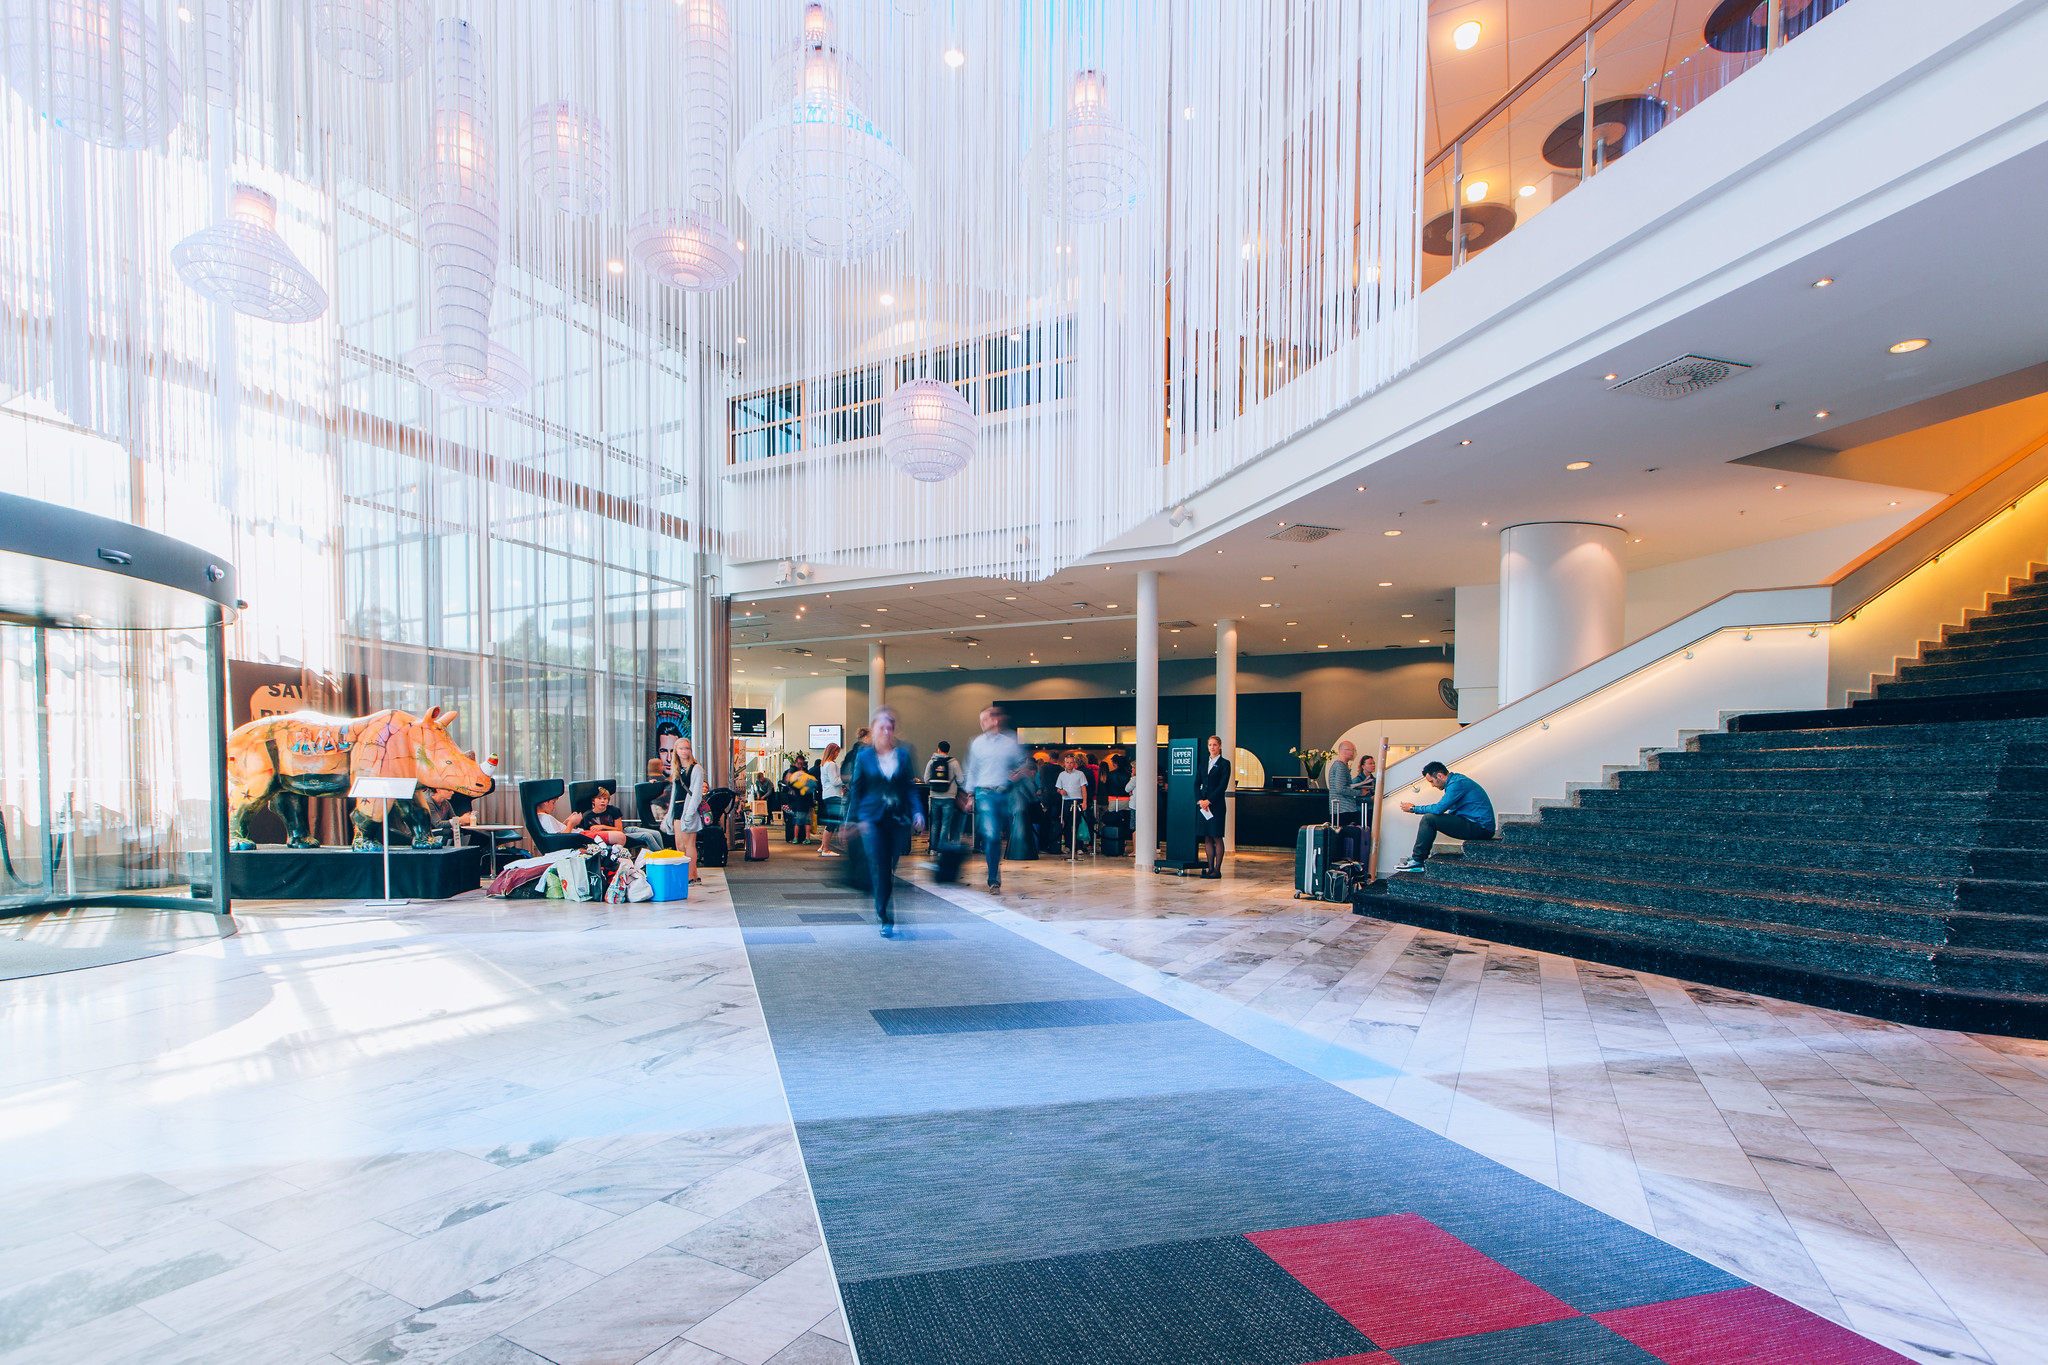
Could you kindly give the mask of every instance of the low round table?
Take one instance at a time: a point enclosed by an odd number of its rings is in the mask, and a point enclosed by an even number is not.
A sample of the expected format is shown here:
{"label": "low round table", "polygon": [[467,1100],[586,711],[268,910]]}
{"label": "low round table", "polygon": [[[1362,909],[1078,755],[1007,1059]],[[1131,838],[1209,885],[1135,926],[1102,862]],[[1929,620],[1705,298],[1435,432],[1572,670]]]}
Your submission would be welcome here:
{"label": "low round table", "polygon": [[463,833],[475,833],[487,836],[491,873],[494,879],[498,871],[497,856],[500,844],[512,841],[524,832],[523,827],[516,825],[496,825],[473,824],[454,826]]}

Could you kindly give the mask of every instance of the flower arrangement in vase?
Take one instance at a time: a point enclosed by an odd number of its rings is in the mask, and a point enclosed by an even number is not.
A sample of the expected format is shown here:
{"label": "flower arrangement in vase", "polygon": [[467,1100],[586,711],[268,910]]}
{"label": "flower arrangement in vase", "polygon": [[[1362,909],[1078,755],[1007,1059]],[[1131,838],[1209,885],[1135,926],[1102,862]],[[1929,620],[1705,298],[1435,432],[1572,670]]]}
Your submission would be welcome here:
{"label": "flower arrangement in vase", "polygon": [[1311,781],[1318,783],[1322,780],[1322,775],[1326,764],[1333,756],[1333,750],[1317,748],[1304,749],[1298,748],[1290,748],[1289,753],[1298,758]]}

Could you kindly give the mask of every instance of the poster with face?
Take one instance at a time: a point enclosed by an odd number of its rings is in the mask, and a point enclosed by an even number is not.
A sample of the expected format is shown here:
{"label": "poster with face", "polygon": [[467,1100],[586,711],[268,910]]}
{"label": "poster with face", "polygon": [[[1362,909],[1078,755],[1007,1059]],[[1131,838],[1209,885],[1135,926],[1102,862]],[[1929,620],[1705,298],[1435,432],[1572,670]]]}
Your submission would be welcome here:
{"label": "poster with face", "polygon": [[692,728],[692,699],[685,694],[658,692],[652,694],[652,711],[650,729],[653,744],[651,756],[665,761],[669,752],[682,739],[694,739]]}

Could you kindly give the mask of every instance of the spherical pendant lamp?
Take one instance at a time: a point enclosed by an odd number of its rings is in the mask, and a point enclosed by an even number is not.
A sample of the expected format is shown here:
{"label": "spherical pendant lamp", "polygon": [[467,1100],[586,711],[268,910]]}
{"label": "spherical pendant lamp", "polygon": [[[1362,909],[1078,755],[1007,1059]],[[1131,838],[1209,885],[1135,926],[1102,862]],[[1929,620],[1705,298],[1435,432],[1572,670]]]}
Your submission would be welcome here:
{"label": "spherical pendant lamp", "polygon": [[194,232],[171,249],[171,260],[181,279],[195,291],[242,314],[283,323],[303,323],[319,317],[328,309],[328,295],[275,230],[276,209],[273,197],[244,183],[232,188],[227,219]]}
{"label": "spherical pendant lamp", "polygon": [[316,45],[322,56],[346,72],[372,81],[391,82],[406,78],[420,66],[428,51],[429,21],[425,0],[313,0],[312,17]]}
{"label": "spherical pendant lamp", "polygon": [[574,216],[588,216],[602,210],[611,184],[613,162],[610,140],[601,122],[575,104],[558,100],[538,106],[520,132],[521,172],[538,199],[549,207]]}
{"label": "spherical pendant lamp", "polygon": [[806,11],[805,46],[798,51],[794,79],[778,82],[783,92],[796,92],[757,125],[740,149],[734,168],[741,197],[760,224],[788,245],[812,258],[840,263],[862,259],[888,243],[911,222],[916,184],[909,162],[861,111],[849,90],[858,88],[857,69],[832,45],[829,15],[815,4]]}
{"label": "spherical pendant lamp", "polygon": [[732,233],[724,224],[707,215],[683,210],[657,210],[640,217],[626,235],[628,250],[642,267],[664,284],[692,292],[710,292],[725,288],[738,278],[743,264]]}
{"label": "spherical pendant lamp", "polygon": [[1099,72],[1085,70],[1075,76],[1063,136],[1047,141],[1041,153],[1049,213],[1077,223],[1103,223],[1131,212],[1142,201],[1149,188],[1149,170],[1142,141],[1114,119],[1109,108],[1105,83]]}
{"label": "spherical pendant lamp", "polygon": [[733,46],[730,19],[722,0],[682,0],[688,99],[686,150],[690,200],[714,206],[725,198],[733,99]]}
{"label": "spherical pendant lamp", "polygon": [[0,34],[4,34],[7,79],[24,101],[74,136],[99,145],[127,149],[154,145],[180,121],[183,94],[180,69],[140,0],[0,0]]}
{"label": "spherical pendant lamp", "polygon": [[881,432],[882,449],[892,464],[919,482],[940,482],[959,474],[971,460],[976,446],[978,422],[966,401],[953,385],[937,379],[916,379],[900,385],[884,403]]}
{"label": "spherical pendant lamp", "polygon": [[497,408],[522,401],[531,389],[531,376],[522,361],[507,348],[493,341],[487,343],[487,366],[480,372],[450,363],[450,350],[437,334],[422,338],[407,354],[406,362],[420,382],[448,398],[480,407]]}

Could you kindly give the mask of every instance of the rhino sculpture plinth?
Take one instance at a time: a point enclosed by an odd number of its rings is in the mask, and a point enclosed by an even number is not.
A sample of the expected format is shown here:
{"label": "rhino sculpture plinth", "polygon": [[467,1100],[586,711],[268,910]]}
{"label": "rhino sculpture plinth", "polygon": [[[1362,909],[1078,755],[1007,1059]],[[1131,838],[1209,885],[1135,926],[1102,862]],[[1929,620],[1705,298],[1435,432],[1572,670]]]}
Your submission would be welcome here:
{"label": "rhino sculpture plinth", "polygon": [[411,777],[420,784],[412,801],[358,800],[353,808],[354,848],[363,851],[377,846],[370,832],[388,817],[396,834],[402,825],[414,848],[433,846],[435,793],[480,797],[493,791],[495,782],[471,753],[458,749],[447,733],[455,714],[433,708],[422,718],[393,708],[353,720],[303,712],[261,718],[235,728],[228,740],[228,787],[232,847],[241,851],[256,847],[245,830],[248,814],[267,805],[277,811],[286,826],[290,848],[318,847],[307,826],[307,797],[345,795],[357,777]]}

